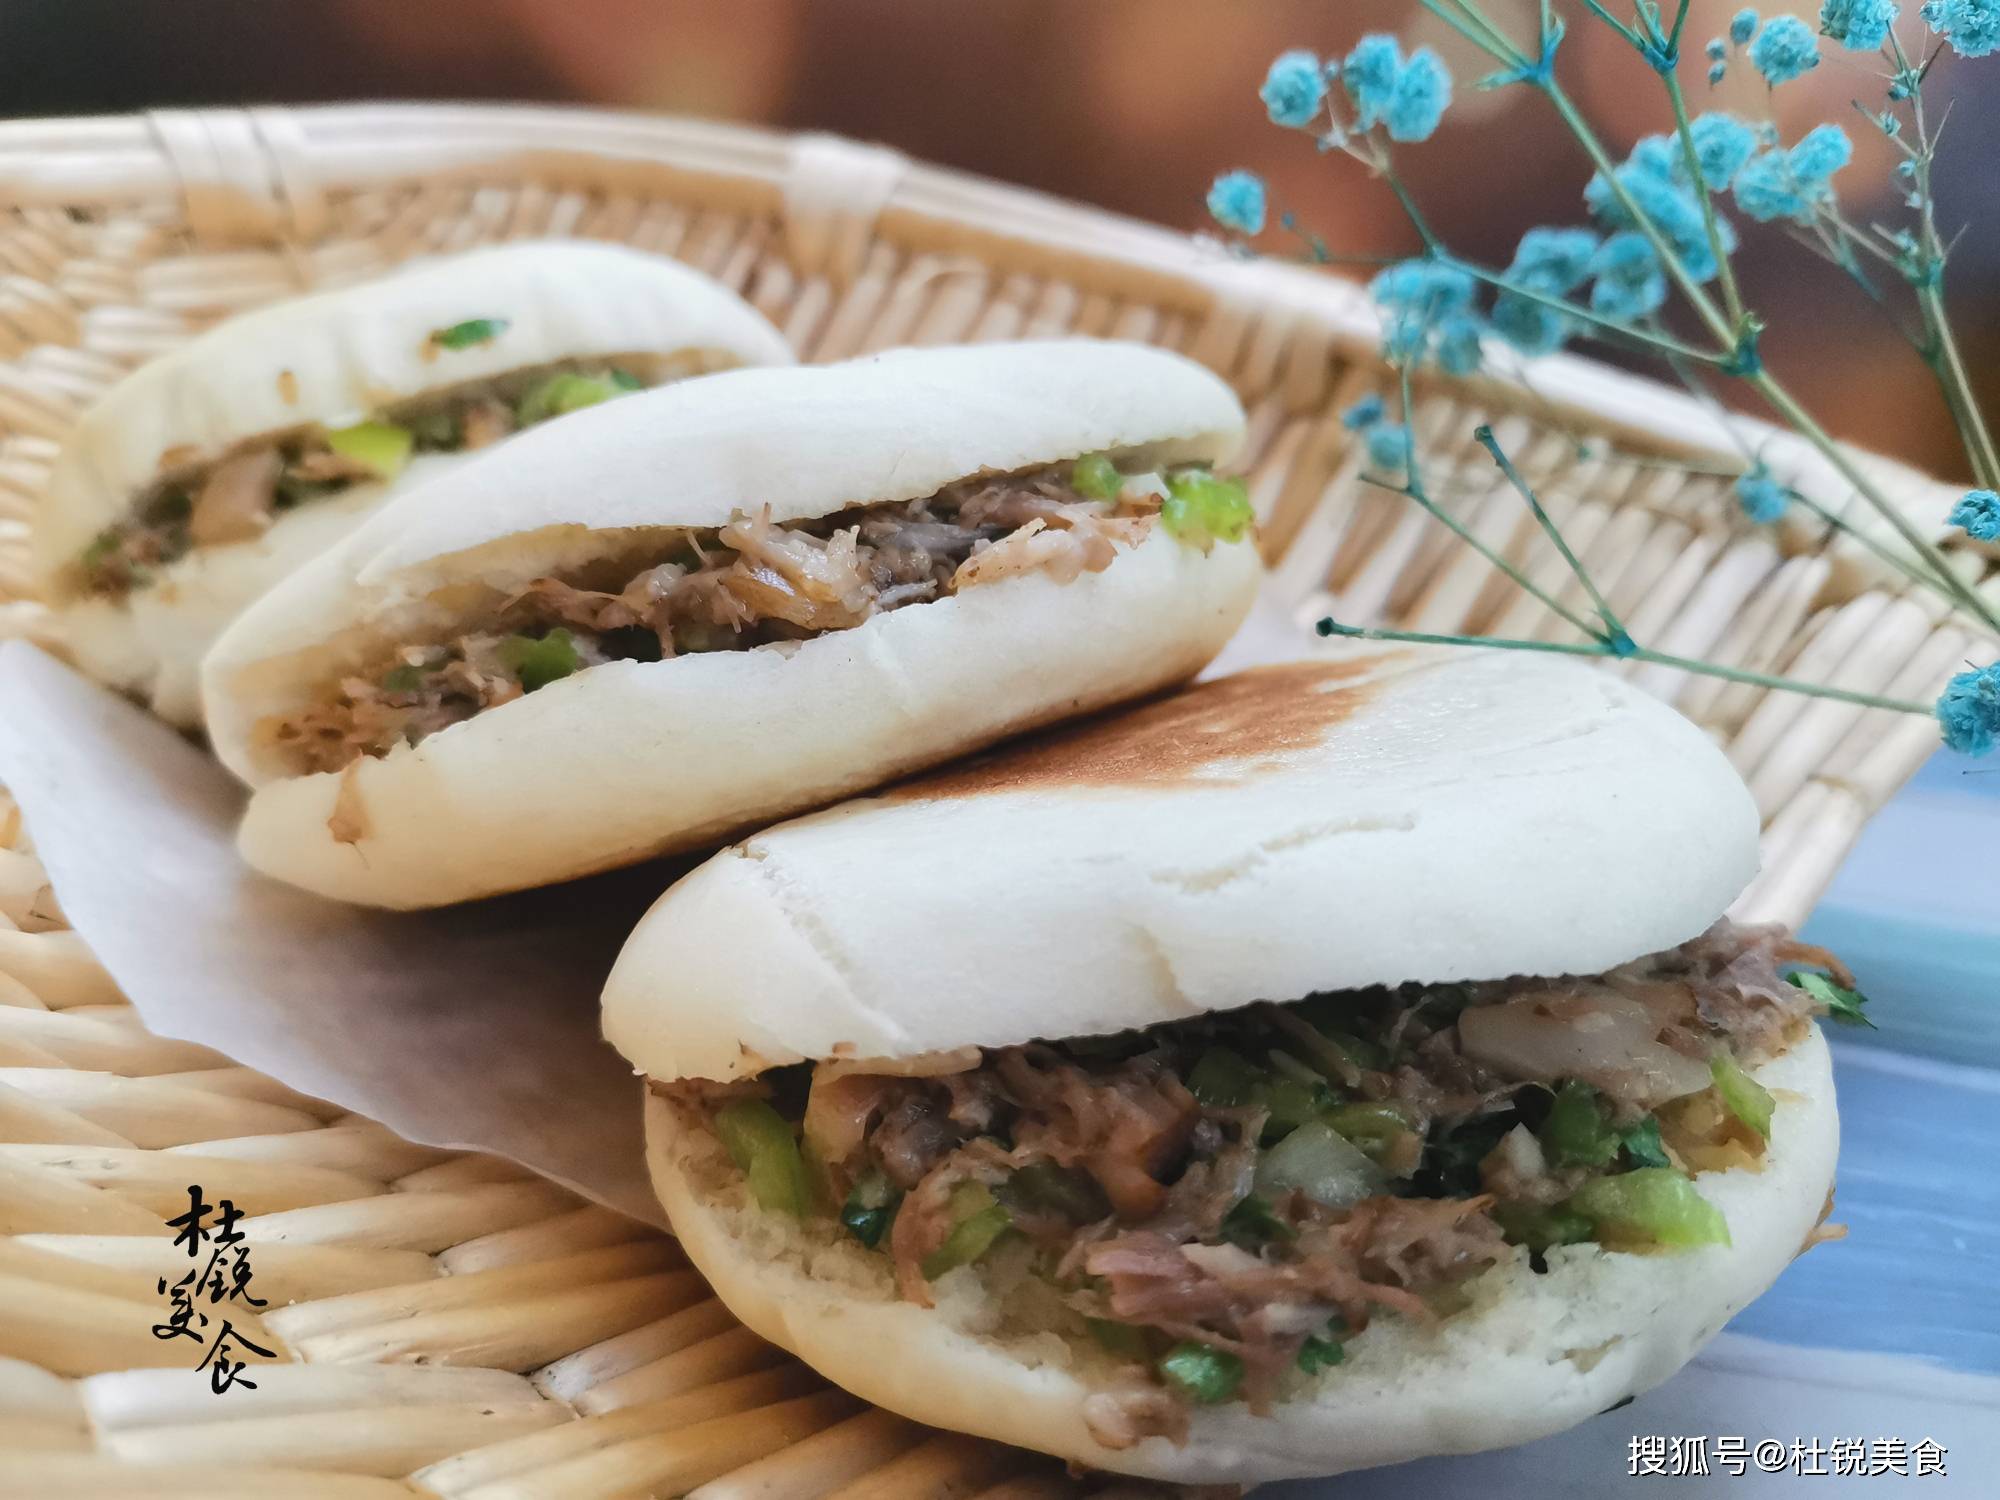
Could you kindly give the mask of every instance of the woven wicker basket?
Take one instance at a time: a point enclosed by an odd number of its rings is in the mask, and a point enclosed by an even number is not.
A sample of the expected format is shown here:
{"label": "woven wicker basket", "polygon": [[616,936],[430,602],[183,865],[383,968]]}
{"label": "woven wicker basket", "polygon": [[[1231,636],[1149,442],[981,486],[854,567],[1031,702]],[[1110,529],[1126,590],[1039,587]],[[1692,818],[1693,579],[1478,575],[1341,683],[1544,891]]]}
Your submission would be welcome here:
{"label": "woven wicker basket", "polygon": [[[667,1240],[495,1160],[419,1148],[193,1045],[151,1038],[59,915],[10,807],[0,804],[0,1458],[0,1494],[554,1496],[1044,1496],[1088,1490],[1042,1461],[865,1410],[732,1324]],[[127,369],[222,315],[311,287],[356,281],[416,254],[552,233],[621,241],[685,259],[743,292],[816,361],[892,346],[1076,332],[1142,339],[1184,350],[1233,380],[1251,413],[1248,464],[1279,603],[1303,621],[1325,610],[1427,630],[1548,633],[1556,622],[1434,521],[1362,483],[1339,410],[1385,382],[1367,299],[1346,283],[1286,267],[1231,261],[1170,233],[838,141],[651,118],[543,109],[363,106],[184,113],[0,125],[0,633],[47,635],[47,619],[26,589],[26,525],[55,446],[82,407]],[[1561,562],[1469,437],[1490,421],[1638,638],[1658,649],[1922,699],[1977,645],[1863,554],[1747,529],[1704,464],[1730,466],[1709,418],[1681,396],[1581,362],[1553,360],[1525,379],[1423,385],[1417,417],[1442,503],[1551,590],[1566,588]],[[1930,723],[1641,668],[1636,674],[1716,735],[1751,783],[1766,819],[1765,872],[1738,909],[1751,919],[1801,919],[1870,815],[1935,745]],[[256,1370],[261,1388],[217,1399],[152,1335],[165,1230],[191,1179],[246,1208],[264,1313],[237,1325],[288,1363]],[[1866,460],[1914,518],[1935,527],[1951,492],[1897,466]],[[1821,468],[1799,461],[1793,482],[1831,508],[1848,503]]]}

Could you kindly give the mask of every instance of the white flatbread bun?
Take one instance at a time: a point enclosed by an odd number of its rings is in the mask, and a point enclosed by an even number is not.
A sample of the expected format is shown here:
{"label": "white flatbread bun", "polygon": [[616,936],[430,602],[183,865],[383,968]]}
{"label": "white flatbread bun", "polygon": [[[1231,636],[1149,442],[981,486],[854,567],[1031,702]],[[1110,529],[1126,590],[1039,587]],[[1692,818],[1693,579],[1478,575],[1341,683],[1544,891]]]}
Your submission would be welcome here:
{"label": "white flatbread bun", "polygon": [[[1226,460],[1241,440],[1242,410],[1225,384],[1189,361],[1140,346],[1077,340],[899,352],[838,366],[740,371],[624,398],[529,432],[413,494],[241,616],[203,666],[208,725],[218,756],[256,789],[239,840],[250,863],[282,880],[346,900],[400,907],[435,905],[566,878],[682,848],[835,799],[1022,731],[1188,679],[1218,651],[1247,611],[1261,573],[1252,538],[1199,551],[1159,526],[1102,570],[1063,584],[1040,572],[994,581],[793,645],[596,666],[345,772],[298,776],[256,742],[257,723],[300,706],[384,646],[449,622],[454,588],[469,579],[505,590],[629,545],[649,528],[712,527],[769,504],[774,522],[923,497],[965,477],[1012,472],[1104,450],[1144,464]],[[339,843],[327,827],[344,784],[368,831],[357,843]]]}
{"label": "white flatbread bun", "polygon": [[[458,454],[416,461],[390,485],[362,485],[284,514],[256,541],[200,549],[164,569],[159,582],[120,601],[71,597],[62,583],[68,565],[165,470],[207,462],[245,441],[315,423],[337,427],[413,397],[565,360],[623,357],[695,371],[792,362],[792,352],[770,323],[721,284],[666,258],[583,240],[521,243],[419,262],[377,281],[297,298],[232,318],[121,380],[83,415],[53,467],[35,522],[35,560],[45,591],[62,609],[67,638],[80,665],[114,686],[151,699],[161,715],[186,725],[197,721],[196,671],[206,645],[238,611],[388,500],[463,460]],[[507,326],[492,339],[460,349],[439,348],[430,333],[481,318],[504,319]]]}
{"label": "white flatbread bun", "polygon": [[1756,871],[1758,818],[1749,794],[1721,752],[1688,721],[1617,677],[1525,654],[1363,651],[1236,674],[761,833],[720,853],[668,890],[633,932],[604,990],[606,1035],[641,1071],[661,1079],[731,1079],[802,1059],[899,1057],[969,1045],[1116,1032],[1254,1002],[1385,983],[1595,972],[1692,939],[1717,919]]}
{"label": "white flatbread bun", "polygon": [[[1775,1278],[1806,1243],[1828,1200],[1839,1139],[1829,1055],[1818,1030],[1754,1074],[1778,1099],[1763,1169],[1701,1174],[1698,1191],[1726,1215],[1733,1243],[1670,1255],[1612,1253],[1590,1244],[1551,1249],[1545,1275],[1531,1271],[1526,1250],[1467,1284],[1472,1306],[1429,1329],[1384,1316],[1346,1344],[1346,1359],[1263,1419],[1239,1403],[1195,1408],[1185,1446],[1154,1436],[1121,1451],[1101,1445],[1085,1419],[1085,1402],[1111,1375],[1095,1351],[1047,1333],[1013,1332],[971,1267],[936,1282],[934,1310],[897,1300],[884,1258],[750,1205],[712,1134],[683,1128],[665,1100],[647,1098],[648,1166],[683,1248],[733,1313],[759,1336],[791,1351],[844,1389],[914,1420],[1028,1447],[1096,1468],[1184,1483],[1264,1482],[1516,1444],[1566,1428],[1666,1379]],[[1246,933],[1245,954],[1274,926]]]}

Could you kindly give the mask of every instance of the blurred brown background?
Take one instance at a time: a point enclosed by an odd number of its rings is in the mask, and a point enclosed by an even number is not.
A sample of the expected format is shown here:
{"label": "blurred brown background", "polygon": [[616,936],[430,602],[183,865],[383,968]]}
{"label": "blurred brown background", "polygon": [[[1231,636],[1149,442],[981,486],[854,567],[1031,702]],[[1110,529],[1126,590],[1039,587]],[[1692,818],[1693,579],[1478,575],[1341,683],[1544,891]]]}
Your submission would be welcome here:
{"label": "blurred brown background", "polygon": [[[0,7],[0,97],[13,115],[119,111],[203,103],[442,97],[576,102],[826,130],[889,143],[908,153],[1184,228],[1201,228],[1205,185],[1223,167],[1252,167],[1339,252],[1391,253],[1413,244],[1391,197],[1345,157],[1318,158],[1305,138],[1267,125],[1254,93],[1270,57],[1290,45],[1341,54],[1365,31],[1385,28],[1439,48],[1457,75],[1458,103],[1433,142],[1404,151],[1402,164],[1438,229],[1462,252],[1505,261],[1519,232],[1535,223],[1578,222],[1588,166],[1544,104],[1525,88],[1479,94],[1471,85],[1488,67],[1411,0],[151,0],[6,0]],[[1838,433],[1951,476],[1964,470],[1949,421],[1920,362],[1853,285],[1772,230],[1748,225],[1740,267],[1749,299],[1772,322],[1765,355]],[[1947,54],[1934,76],[1932,96],[1956,98],[1937,177],[1945,232],[1965,229],[1950,270],[1955,318],[1990,412],[2000,400],[2000,57],[1968,62]],[[1694,82],[1694,103],[1756,118],[1773,109],[1788,141],[1822,119],[1840,120],[1857,143],[1857,161],[1839,179],[1851,218],[1900,221],[1887,146],[1850,106],[1856,97],[1880,103],[1877,60],[1828,47],[1821,68],[1772,96],[1745,62],[1716,90]],[[1645,65],[1569,0],[1557,2],[1573,19],[1561,62],[1570,89],[1619,149],[1669,121]],[[1690,53],[1725,27],[1740,0],[1698,0],[1687,33]],[[1531,35],[1536,0],[1487,0],[1516,36]],[[1765,5],[1813,18],[1816,3]],[[1905,32],[1920,35],[1908,0]]]}

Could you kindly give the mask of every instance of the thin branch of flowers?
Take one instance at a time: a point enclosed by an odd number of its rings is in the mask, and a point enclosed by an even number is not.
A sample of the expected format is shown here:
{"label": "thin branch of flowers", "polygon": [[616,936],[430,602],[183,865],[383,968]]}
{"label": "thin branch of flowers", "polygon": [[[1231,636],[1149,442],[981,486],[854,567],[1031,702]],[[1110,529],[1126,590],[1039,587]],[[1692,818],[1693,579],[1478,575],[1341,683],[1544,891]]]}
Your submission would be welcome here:
{"label": "thin branch of flowers", "polygon": [[[1394,164],[1391,146],[1428,140],[1450,104],[1451,75],[1427,47],[1405,56],[1394,36],[1370,35],[1337,62],[1297,49],[1275,60],[1260,92],[1273,123],[1314,134],[1322,150],[1344,152],[1390,186],[1422,241],[1423,253],[1382,269],[1371,285],[1385,313],[1385,355],[1400,373],[1401,423],[1387,421],[1380,404],[1348,414],[1376,468],[1408,476],[1398,490],[1471,542],[1470,535],[1430,500],[1410,431],[1410,370],[1428,362],[1455,376],[1473,372],[1495,340],[1533,357],[1582,336],[1637,348],[1664,361],[1709,406],[1720,409],[1700,374],[1742,381],[1830,465],[1900,541],[1894,548],[1828,507],[1779,483],[1725,420],[1746,465],[1735,477],[1736,498],[1751,523],[1774,524],[1795,504],[1848,536],[1988,630],[2000,632],[2000,612],[1765,367],[1757,349],[1764,322],[1745,302],[1731,262],[1738,233],[1719,208],[1723,192],[1754,222],[1779,225],[1847,272],[1913,342],[1958,423],[1976,482],[1951,518],[1974,541],[2000,540],[2000,456],[1975,402],[1946,310],[1943,273],[1951,249],[1939,232],[1931,177],[1939,136],[1926,111],[1923,87],[1942,49],[1977,58],[2000,49],[2000,0],[1925,0],[1921,18],[1937,39],[1915,65],[1896,30],[1900,0],[1823,0],[1819,32],[1850,52],[1880,51],[1889,67],[1883,108],[1855,107],[1896,145],[1914,229],[1855,225],[1838,209],[1831,178],[1849,164],[1853,145],[1838,124],[1820,124],[1786,147],[1773,126],[1717,112],[1692,115],[1678,72],[1691,0],[1677,0],[1668,21],[1655,0],[1632,0],[1629,21],[1600,0],[1577,0],[1589,23],[1610,27],[1657,74],[1675,125],[1616,162],[1555,76],[1565,28],[1550,0],[1539,0],[1534,50],[1518,43],[1473,0],[1421,0],[1424,8],[1500,66],[1479,87],[1528,86],[1563,120],[1595,170],[1584,196],[1598,227],[1530,229],[1504,272],[1454,256],[1430,227]],[[1594,602],[1600,624],[1558,608],[1591,642],[1565,645],[1479,638],[1474,644],[1637,658],[1735,680],[1936,715],[1949,744],[1981,754],[2000,738],[2000,662],[1959,674],[1932,708],[1655,654],[1629,638],[1513,463],[1483,428],[1478,436]],[[1774,90],[1820,65],[1819,41],[1801,20],[1743,10],[1704,48],[1711,85],[1743,56]],[[1239,171],[1217,179],[1208,203],[1218,222],[1246,237],[1263,228],[1263,183]],[[1922,326],[1905,325],[1862,263],[1865,257],[1909,285]],[[1700,340],[1674,334],[1662,319],[1671,298],[1701,327]],[[1479,551],[1527,588],[1527,579],[1482,545]],[[1284,219],[1326,261],[1325,246]],[[1327,620],[1325,634],[1361,633]]]}

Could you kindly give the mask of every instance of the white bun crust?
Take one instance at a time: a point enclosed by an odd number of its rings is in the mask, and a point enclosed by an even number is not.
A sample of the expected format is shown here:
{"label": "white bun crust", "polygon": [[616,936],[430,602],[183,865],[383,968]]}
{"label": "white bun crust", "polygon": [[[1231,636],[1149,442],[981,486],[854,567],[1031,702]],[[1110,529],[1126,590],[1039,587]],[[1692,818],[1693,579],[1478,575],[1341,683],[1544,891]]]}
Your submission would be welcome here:
{"label": "white bun crust", "polygon": [[1567,663],[1512,654],[1360,652],[1243,673],[763,832],[718,854],[665,893],[628,939],[604,990],[606,1036],[642,1071],[656,1078],[732,1079],[798,1059],[899,1057],[958,1047],[1115,1032],[1251,1003],[1382,983],[1593,973],[1691,939],[1719,917],[1756,871],[1758,819],[1749,794],[1722,754],[1686,719],[1618,679]]}
{"label": "white bun crust", "polygon": [[1347,1360],[1263,1419],[1238,1404],[1196,1409],[1185,1446],[1152,1437],[1122,1451],[1102,1447],[1083,1418],[1084,1403],[1105,1377],[1089,1350],[1071,1350],[1053,1335],[1003,1341],[984,1332],[993,1316],[969,1270],[943,1278],[935,1311],[896,1300],[885,1268],[868,1275],[858,1248],[831,1249],[746,1204],[740,1191],[706,1191],[720,1149],[706,1132],[683,1130],[674,1111],[656,1097],[647,1099],[648,1159],[654,1182],[683,1248],[732,1312],[759,1336],[791,1351],[844,1389],[911,1419],[1043,1451],[1091,1467],[1179,1483],[1258,1483],[1512,1445],[1561,1430],[1667,1379],[1803,1249],[1830,1193],[1839,1138],[1829,1055],[1818,1031],[1755,1074],[1779,1099],[1763,1169],[1700,1175],[1699,1191],[1726,1214],[1734,1243],[1676,1255],[1615,1254],[1590,1245],[1554,1249],[1541,1276],[1528,1269],[1525,1251],[1471,1283],[1473,1306],[1429,1330],[1385,1316],[1347,1344]]}
{"label": "white bun crust", "polygon": [[[135,496],[169,468],[207,461],[243,442],[312,424],[341,425],[412,397],[564,360],[628,356],[673,359],[697,370],[791,363],[792,352],[769,322],[723,286],[671,260],[615,246],[578,242],[528,242],[416,263],[377,281],[297,298],[230,319],[117,382],[79,421],[53,467],[35,522],[35,561],[45,592],[62,605],[65,631],[80,664],[115,687],[152,698],[162,715],[186,725],[198,720],[193,680],[202,654],[223,623],[382,504],[461,460],[415,463],[390,486],[362,486],[283,516],[258,541],[199,550],[164,570],[160,582],[119,602],[63,596],[63,571],[102,529],[128,515]],[[475,318],[505,319],[508,326],[490,341],[455,350],[436,348],[430,333]]]}

